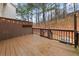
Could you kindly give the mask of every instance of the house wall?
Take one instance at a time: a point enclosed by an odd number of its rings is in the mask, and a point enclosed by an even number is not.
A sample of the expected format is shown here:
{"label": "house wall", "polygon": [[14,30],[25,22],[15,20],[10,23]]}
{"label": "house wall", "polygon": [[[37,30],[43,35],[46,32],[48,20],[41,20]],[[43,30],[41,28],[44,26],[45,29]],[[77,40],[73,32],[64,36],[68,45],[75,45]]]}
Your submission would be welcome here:
{"label": "house wall", "polygon": [[3,17],[12,18],[16,18],[16,7],[15,7],[10,3],[6,3],[6,5],[4,5],[0,3],[0,16]]}
{"label": "house wall", "polygon": [[2,8],[3,4],[1,2],[0,4],[0,16],[2,16]]}

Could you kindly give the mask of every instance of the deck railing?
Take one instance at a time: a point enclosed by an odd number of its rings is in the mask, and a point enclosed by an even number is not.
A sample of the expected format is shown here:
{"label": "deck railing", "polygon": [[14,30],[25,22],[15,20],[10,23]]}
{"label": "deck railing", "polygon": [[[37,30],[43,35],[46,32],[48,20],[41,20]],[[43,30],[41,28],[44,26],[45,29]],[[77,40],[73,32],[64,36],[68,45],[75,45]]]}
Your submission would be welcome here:
{"label": "deck railing", "polygon": [[0,17],[0,23],[11,23],[15,24],[28,25],[32,25],[32,22],[25,21],[21,20],[12,19],[10,18]]}
{"label": "deck railing", "polygon": [[[45,29],[37,28],[33,28],[33,33],[36,34],[37,34],[44,37],[48,38],[52,40],[57,40],[64,43],[74,45],[75,44],[74,41],[75,41],[74,38],[74,30],[68,30],[56,29]],[[76,37],[78,38],[78,33]]]}
{"label": "deck railing", "polygon": [[25,21],[14,19],[2,17],[0,17],[0,40],[7,39],[19,36],[22,36],[28,34],[32,34],[32,22]]}

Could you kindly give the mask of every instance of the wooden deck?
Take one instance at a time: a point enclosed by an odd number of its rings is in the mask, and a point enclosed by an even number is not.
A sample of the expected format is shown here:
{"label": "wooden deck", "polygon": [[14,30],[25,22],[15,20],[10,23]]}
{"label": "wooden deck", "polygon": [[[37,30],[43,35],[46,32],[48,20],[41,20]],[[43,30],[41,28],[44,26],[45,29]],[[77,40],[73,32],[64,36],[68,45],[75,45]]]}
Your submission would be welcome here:
{"label": "wooden deck", "polygon": [[70,46],[59,42],[55,40],[51,40],[46,38],[41,37],[37,35],[33,34],[34,35],[27,35],[20,37],[10,39],[6,40],[4,40],[0,41],[0,56],[40,56],[38,55],[42,56],[40,55],[47,56],[45,55],[50,56],[52,56],[57,55],[55,56],[63,55],[67,55],[68,56],[73,55],[77,55],[75,52],[74,48]]}

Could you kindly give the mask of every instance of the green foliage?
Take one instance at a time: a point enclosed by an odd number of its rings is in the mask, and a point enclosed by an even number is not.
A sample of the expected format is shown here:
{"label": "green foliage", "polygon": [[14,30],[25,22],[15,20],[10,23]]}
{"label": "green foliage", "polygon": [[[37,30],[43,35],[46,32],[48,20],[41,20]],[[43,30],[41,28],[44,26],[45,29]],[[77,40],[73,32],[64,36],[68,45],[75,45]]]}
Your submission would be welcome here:
{"label": "green foliage", "polygon": [[[60,7],[58,3],[28,3],[24,4],[22,6],[18,7],[16,11],[17,11],[17,15],[18,14],[23,17],[21,18],[24,18],[25,17],[29,19],[31,18],[32,20],[32,16],[35,15],[36,15],[38,21],[40,17],[40,14],[43,14],[42,19],[43,17],[43,22],[45,22],[45,17],[46,13],[44,12],[47,12],[51,10],[54,10],[55,12],[55,16],[53,17],[58,17],[56,18],[60,17],[60,13],[59,15],[60,11],[59,7]],[[64,16],[65,14],[66,11],[65,11],[66,9],[65,8],[63,9],[65,12],[63,12]],[[52,21],[52,11],[51,13],[51,17],[50,15]],[[63,6],[65,7],[65,5]],[[18,3],[18,5],[19,5],[19,4]]]}

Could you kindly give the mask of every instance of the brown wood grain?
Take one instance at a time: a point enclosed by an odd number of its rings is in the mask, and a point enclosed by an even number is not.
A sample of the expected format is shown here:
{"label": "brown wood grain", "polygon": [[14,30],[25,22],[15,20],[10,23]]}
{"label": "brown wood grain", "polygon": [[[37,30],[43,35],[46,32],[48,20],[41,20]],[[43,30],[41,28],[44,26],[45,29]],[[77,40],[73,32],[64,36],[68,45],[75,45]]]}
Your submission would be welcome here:
{"label": "brown wood grain", "polygon": [[14,38],[6,40],[4,40],[0,41],[0,56],[42,56],[40,55],[44,56],[48,56],[52,55],[50,56],[59,55],[68,55],[66,56],[73,55],[77,55],[75,52],[74,47],[73,46],[64,44],[54,40],[50,40],[47,38],[41,37],[37,35],[33,34],[34,35],[27,35]]}

